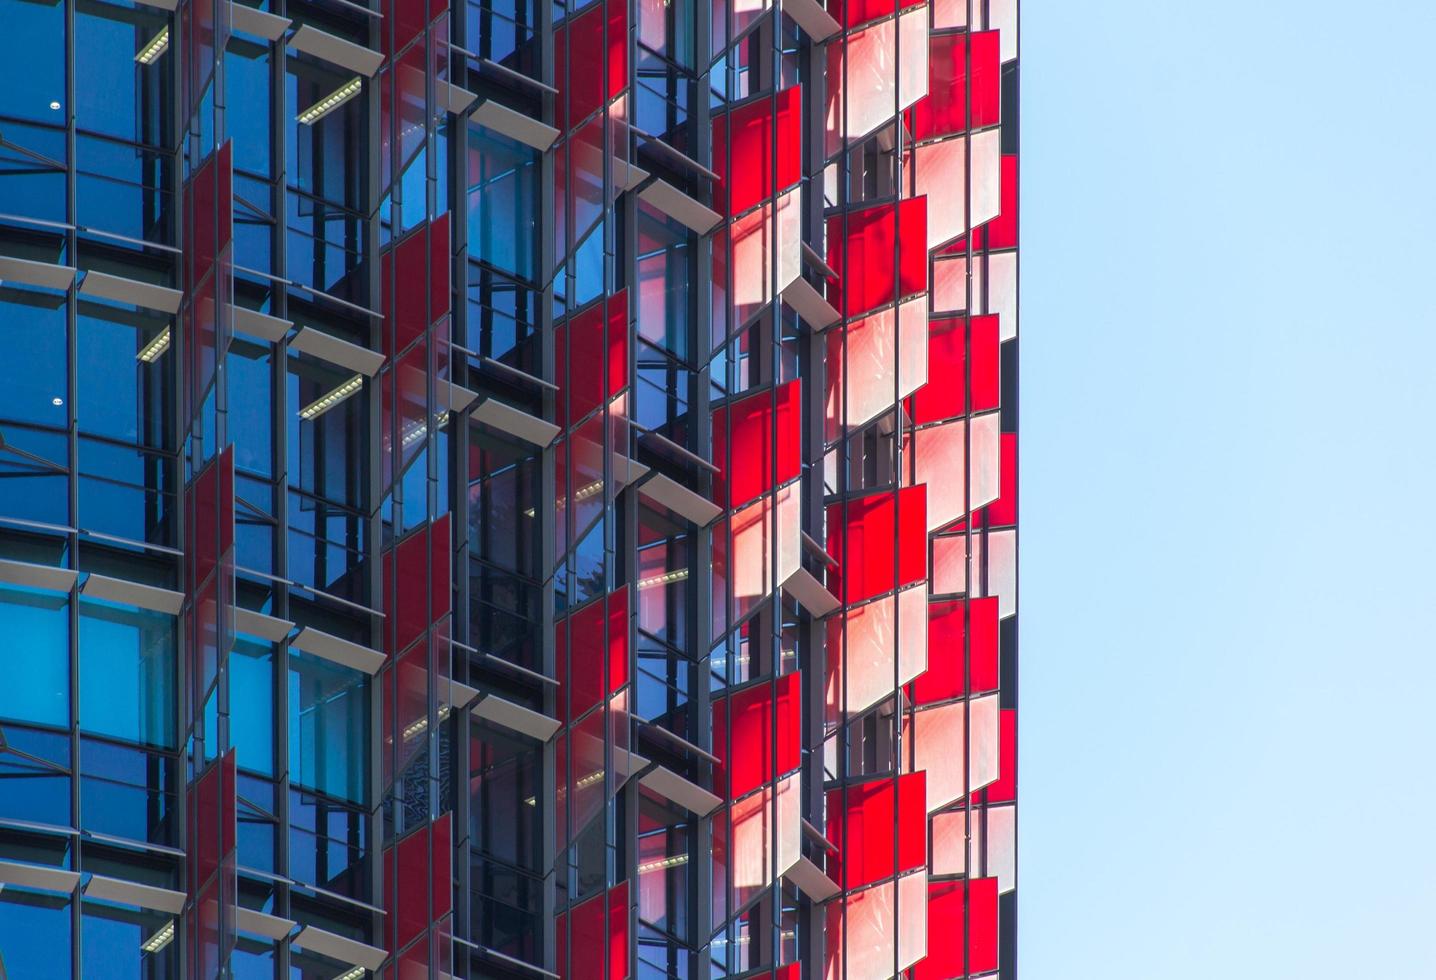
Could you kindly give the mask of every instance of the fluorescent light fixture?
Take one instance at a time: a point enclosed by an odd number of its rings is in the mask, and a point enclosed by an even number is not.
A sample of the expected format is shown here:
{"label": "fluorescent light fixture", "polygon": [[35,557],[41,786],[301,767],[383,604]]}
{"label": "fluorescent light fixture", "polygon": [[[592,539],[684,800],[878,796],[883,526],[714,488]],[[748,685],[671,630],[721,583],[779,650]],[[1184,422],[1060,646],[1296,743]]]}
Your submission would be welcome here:
{"label": "fluorescent light fixture", "polygon": [[[427,729],[428,723],[427,716],[420,718],[406,727],[401,734],[402,740],[406,743],[420,735]],[[441,724],[450,714],[450,705],[440,705],[438,714]]]}
{"label": "fluorescent light fixture", "polygon": [[681,568],[656,576],[639,580],[637,588],[642,589],[670,584],[688,579],[689,572],[687,568]]}
{"label": "fluorescent light fixture", "polygon": [[333,92],[298,114],[297,121],[302,124],[311,125],[357,95],[362,90],[362,77],[356,76]]}
{"label": "fluorescent light fixture", "polygon": [[135,57],[135,61],[143,65],[150,65],[166,51],[169,45],[170,37],[169,30],[166,26],[161,32],[145,45]]}
{"label": "fluorescent light fixture", "polygon": [[356,966],[351,969],[346,971],[335,978],[335,980],[362,980],[366,972],[363,967]]}
{"label": "fluorescent light fixture", "polygon": [[641,864],[636,868],[640,875],[649,872],[668,869],[686,864],[688,860],[688,854],[678,854],[665,858]]}
{"label": "fluorescent light fixture", "polygon": [[[403,449],[407,449],[415,443],[425,438],[428,433],[428,427],[423,423],[419,423],[402,436],[401,445]],[[450,413],[446,410],[434,414],[434,424],[436,431],[446,428]]]}
{"label": "fluorescent light fixture", "polygon": [[303,408],[298,413],[303,420],[312,420],[359,391],[362,387],[364,379],[362,375],[357,374]]}
{"label": "fluorescent light fixture", "polygon": [[175,923],[173,918],[141,944],[142,951],[151,954],[159,952],[173,940],[175,932]]}
{"label": "fluorescent light fixture", "polygon": [[[573,495],[573,501],[582,502],[602,492],[604,485],[603,480],[598,480],[576,490]],[[556,503],[557,509],[562,510],[566,505],[567,497],[559,497]],[[536,515],[536,510],[528,507],[524,512],[525,516],[532,518]]]}
{"label": "fluorescent light fixture", "polygon": [[153,363],[169,348],[171,340],[171,329],[167,326],[137,354],[137,359],[146,363]]}

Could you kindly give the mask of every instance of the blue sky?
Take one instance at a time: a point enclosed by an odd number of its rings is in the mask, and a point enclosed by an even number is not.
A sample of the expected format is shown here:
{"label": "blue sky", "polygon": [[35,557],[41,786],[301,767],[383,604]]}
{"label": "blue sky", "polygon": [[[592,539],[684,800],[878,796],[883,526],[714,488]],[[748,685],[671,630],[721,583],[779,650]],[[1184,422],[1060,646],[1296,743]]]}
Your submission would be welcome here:
{"label": "blue sky", "polygon": [[1127,0],[1080,4],[1025,0],[1022,39],[1022,447],[1020,974],[1022,980],[1162,980],[1256,978],[1427,980],[1436,976],[1436,576],[1436,299],[1436,165],[1432,133],[1436,90],[1436,5],[1273,0],[1223,5]]}

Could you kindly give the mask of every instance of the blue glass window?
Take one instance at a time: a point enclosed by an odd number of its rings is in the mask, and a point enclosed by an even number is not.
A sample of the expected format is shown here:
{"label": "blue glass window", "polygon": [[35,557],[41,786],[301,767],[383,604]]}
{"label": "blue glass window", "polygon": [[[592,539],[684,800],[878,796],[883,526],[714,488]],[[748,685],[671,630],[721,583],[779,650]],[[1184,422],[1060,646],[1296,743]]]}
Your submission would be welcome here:
{"label": "blue glass window", "polygon": [[237,763],[242,768],[267,775],[273,775],[273,653],[271,645],[240,638],[236,642],[230,657],[230,738],[237,751]]}
{"label": "blue glass window", "polygon": [[175,760],[165,754],[84,738],[80,752],[80,825],[82,829],[132,840],[171,845],[177,843],[177,804]]}
{"label": "blue glass window", "polygon": [[[0,961],[10,977],[55,977],[55,964],[69,964],[72,954],[69,897],[27,890],[7,885],[0,893]],[[68,975],[68,970],[62,967],[60,975]]]}
{"label": "blue glass window", "polygon": [[469,166],[467,191],[470,256],[496,268],[529,280],[534,279],[537,251],[536,218],[538,165],[541,155],[534,149],[481,127],[471,127],[468,132]]}
{"label": "blue glass window", "polygon": [[162,244],[173,244],[168,213],[172,202],[170,187],[172,160],[169,155],[98,137],[79,136],[76,141],[77,177],[76,205],[77,221],[84,228]]}
{"label": "blue glass window", "polygon": [[[2,131],[6,145],[0,147],[0,213],[16,216],[61,223],[68,221],[65,162],[67,158],[65,133],[63,129],[25,125],[5,120]],[[0,79],[11,65],[0,65]],[[0,91],[0,105],[9,93]]]}
{"label": "blue glass window", "polygon": [[172,748],[176,745],[175,676],[175,618],[167,614],[104,602],[82,600],[80,607],[80,700],[79,723],[82,730],[138,743]]}
{"label": "blue glass window", "polygon": [[[0,288],[0,348],[7,352],[6,382],[0,386],[0,420],[20,421],[61,428],[66,427],[68,416],[68,382],[66,364],[66,314],[63,294],[43,290]],[[0,175],[0,187],[6,179]]]}
{"label": "blue glass window", "polygon": [[75,117],[78,128],[155,146],[172,145],[167,128],[171,48],[143,63],[136,57],[150,48],[169,27],[169,18],[164,11],[141,5],[128,6],[106,3],[79,3],[75,5],[74,29],[76,65]]}
{"label": "blue glass window", "polygon": [[173,360],[173,345],[148,363],[137,356],[164,330],[170,329],[169,318],[162,314],[138,313],[82,301],[77,321],[76,368],[79,394],[76,405],[80,432],[161,448],[169,448],[172,444],[170,400],[173,386],[164,384]]}
{"label": "blue glass window", "polygon": [[229,375],[228,395],[229,399],[228,434],[234,446],[236,468],[267,476],[272,475],[272,362],[270,345],[255,343],[236,337],[231,344],[226,364]]}
{"label": "blue glass window", "polygon": [[[227,46],[225,57],[226,84],[230,93],[229,105],[243,105],[243,111],[227,113],[226,118],[228,133],[233,142],[233,164],[236,169],[266,176],[271,173],[270,58],[270,45],[253,42],[242,36],[232,36]],[[260,205],[268,202],[256,201]]]}
{"label": "blue glass window", "polygon": [[290,794],[290,877],[302,882],[316,885],[346,896],[362,899],[367,898],[363,864],[366,851],[365,816],[360,809],[293,789]]}
{"label": "blue glass window", "polygon": [[4,29],[0,34],[0,115],[64,125],[64,112],[66,64],[65,53],[67,4],[6,3]]}
{"label": "blue glass window", "polygon": [[0,729],[0,817],[64,827],[70,825],[70,784],[69,767],[70,747],[68,735],[29,729],[14,725],[2,725]]}
{"label": "blue glass window", "polygon": [[286,124],[288,128],[286,175],[291,185],[312,196],[346,208],[355,213],[366,212],[364,190],[367,177],[367,154],[361,151],[365,100],[362,92],[310,124],[298,122],[299,114],[339,90],[355,76],[312,61],[291,57],[286,62]]}
{"label": "blue glass window", "polygon": [[144,951],[143,944],[172,921],[168,914],[121,907],[87,901],[82,906],[81,952],[86,980],[165,980],[178,976],[177,959],[180,944],[172,941],[154,952]]}
{"label": "blue glass window", "polygon": [[336,798],[361,803],[367,800],[369,729],[369,677],[365,674],[304,653],[291,651],[288,668],[289,731],[289,765],[291,782]]}
{"label": "blue glass window", "polygon": [[11,587],[0,588],[0,622],[4,622],[6,655],[5,683],[0,684],[0,717],[62,727],[70,723],[69,678],[69,640],[68,595]]}
{"label": "blue glass window", "polygon": [[62,434],[40,431],[7,424],[0,427],[5,442],[0,447],[0,516],[41,522],[63,527],[69,526],[68,477],[66,466],[68,455],[68,438]]}
{"label": "blue glass window", "polygon": [[171,483],[175,460],[167,455],[142,451],[81,436],[79,443],[80,474],[78,523],[82,528],[135,541],[171,544],[175,501]]}

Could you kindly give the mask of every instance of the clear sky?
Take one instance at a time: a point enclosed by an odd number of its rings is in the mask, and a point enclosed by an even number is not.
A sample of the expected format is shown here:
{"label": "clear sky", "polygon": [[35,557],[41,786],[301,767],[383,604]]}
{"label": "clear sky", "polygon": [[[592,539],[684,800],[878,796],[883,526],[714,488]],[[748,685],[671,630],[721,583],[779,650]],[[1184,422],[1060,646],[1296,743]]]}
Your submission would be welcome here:
{"label": "clear sky", "polygon": [[1172,0],[1024,1],[1022,39],[1021,758],[1019,968],[1020,980],[1429,980],[1436,977],[1436,304],[1436,4],[1267,0],[1213,5]]}

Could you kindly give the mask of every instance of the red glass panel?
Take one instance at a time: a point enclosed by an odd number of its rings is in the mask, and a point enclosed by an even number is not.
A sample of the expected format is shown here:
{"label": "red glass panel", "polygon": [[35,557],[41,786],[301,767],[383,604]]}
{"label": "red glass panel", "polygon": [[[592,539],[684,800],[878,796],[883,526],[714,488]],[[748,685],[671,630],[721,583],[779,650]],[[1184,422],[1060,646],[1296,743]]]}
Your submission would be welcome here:
{"label": "red glass panel", "polygon": [[[928,96],[916,103],[911,110],[911,126],[914,140],[922,140],[959,133],[967,129],[968,95],[968,78],[971,77],[971,129],[1000,124],[1001,73],[999,31],[985,31],[966,34],[935,34],[930,37]],[[971,39],[970,56],[966,40]]]}
{"label": "red glass panel", "polygon": [[[560,390],[557,395],[557,418],[567,424],[583,418],[603,401],[603,376],[591,367],[599,362],[604,349],[605,304],[595,303],[555,328],[555,343],[559,369]],[[563,366],[568,364],[568,377],[565,382]]]}
{"label": "red glass panel", "polygon": [[999,724],[1000,728],[999,747],[999,778],[986,787],[986,799],[988,803],[1014,801],[1016,796],[1017,728],[1017,713],[1015,709],[1003,709],[1000,713]]}
{"label": "red glass panel", "polygon": [[[714,766],[714,785],[730,799],[735,799],[799,765],[801,740],[801,676],[797,672],[778,677],[776,698],[769,683],[761,683],[725,698],[715,699],[713,705],[713,751],[723,762]],[[731,725],[731,745],[727,734]],[[775,753],[777,769],[773,769]]]}
{"label": "red glass panel", "polygon": [[429,922],[428,905],[431,889],[429,878],[429,830],[427,827],[398,842],[396,846],[396,860],[393,868],[395,884],[395,900],[389,909],[397,930],[396,943],[403,947],[425,930]]}
{"label": "red glass panel", "polygon": [[628,953],[629,949],[628,932],[628,882],[624,881],[610,890],[607,896],[608,907],[607,942],[608,980],[625,980],[628,976]]}
{"label": "red glass panel", "polygon": [[450,312],[449,217],[448,213],[415,231],[383,255],[381,280],[383,308],[392,323],[393,343],[390,329],[383,330],[383,352],[388,356],[403,351],[422,335],[427,326]]}
{"label": "red glass panel", "polygon": [[627,387],[629,375],[628,340],[628,295],[626,289],[607,297],[608,330],[605,357],[608,379],[608,396],[613,397]]}
{"label": "red glass panel", "polygon": [[856,316],[906,296],[927,290],[928,279],[927,232],[927,197],[911,197],[894,204],[883,204],[829,218],[827,228],[828,262],[839,278],[829,290],[829,300],[846,316]]}
{"label": "red glass panel", "polygon": [[1003,155],[1001,161],[1001,207],[999,215],[986,224],[988,248],[993,249],[1017,248],[1019,159],[1017,155]]}
{"label": "red glass panel", "polygon": [[193,880],[195,887],[202,887],[218,870],[221,853],[220,831],[223,783],[219,767],[211,766],[199,779],[194,789],[195,799],[195,837],[190,849],[194,870]]}
{"label": "red glass panel", "polygon": [[915,966],[914,980],[939,980],[996,970],[998,966],[998,929],[999,901],[998,878],[993,877],[930,884],[928,891],[928,919],[930,924],[927,957]]}
{"label": "red glass panel", "polygon": [[609,695],[616,692],[628,682],[629,673],[628,626],[629,611],[628,590],[626,585],[606,597],[608,628],[607,640],[608,654],[607,674]]}
{"label": "red glass panel", "polygon": [[827,512],[828,549],[838,565],[828,570],[828,586],[844,603],[854,603],[927,578],[926,485],[900,489],[896,494],[885,492],[830,505]]}
{"label": "red glass panel", "polygon": [[555,84],[568,111],[563,128],[572,128],[584,120],[601,105],[622,92],[627,83],[627,4],[622,0],[607,0],[603,7],[596,5],[570,18],[555,33]]}
{"label": "red glass panel", "polygon": [[387,625],[392,632],[390,654],[406,650],[413,641],[418,638],[429,625],[428,606],[429,583],[427,573],[430,566],[427,529],[421,529],[399,542],[389,559],[384,562]]}
{"label": "red glass panel", "polygon": [[954,418],[967,412],[968,372],[966,368],[969,342],[972,356],[972,412],[998,407],[1000,382],[1000,329],[997,315],[984,315],[968,319],[960,316],[933,318],[929,323],[928,354],[928,384],[914,392],[909,408],[913,422],[918,425]]}
{"label": "red glass panel", "polygon": [[[842,24],[847,27],[853,27],[875,19],[893,14],[900,6],[893,0],[828,0],[826,7],[829,13]],[[900,9],[907,9],[917,5],[924,0],[901,0]]]}
{"label": "red glass panel", "polygon": [[556,630],[561,638],[567,629],[568,672],[568,698],[560,698],[560,720],[566,722],[571,718],[580,716],[599,703],[604,693],[602,689],[604,673],[603,650],[606,609],[603,601],[596,599],[569,616],[566,624],[560,623]]}
{"label": "red glass panel", "polygon": [[606,950],[608,941],[606,915],[609,899],[606,894],[599,894],[573,907],[569,915],[570,927],[569,947],[572,951],[572,961],[566,968],[560,960],[559,971],[564,980],[605,980],[605,956],[594,955],[597,951]]}
{"label": "red glass panel", "polygon": [[801,381],[795,378],[773,390],[763,390],[737,400],[714,411],[712,417],[713,460],[721,471],[714,477],[714,500],[726,508],[740,506],[762,493],[797,477],[800,471],[801,427]]}
{"label": "red glass panel", "polygon": [[927,860],[927,818],[926,773],[920,771],[892,778],[884,778],[827,793],[827,836],[840,850],[829,855],[828,874],[846,889],[854,889],[925,865]]}
{"label": "red glass panel", "polygon": [[[775,111],[773,99],[766,95],[715,118],[713,124],[712,160],[721,180],[713,185],[714,208],[729,215],[738,214],[798,182],[801,176],[802,91],[800,86],[792,86],[777,93]],[[731,141],[731,175],[729,171],[729,145]]]}
{"label": "red glass panel", "polygon": [[[557,418],[566,425],[579,421],[626,386],[628,373],[627,330],[627,295],[625,290],[606,298],[604,302],[594,304],[555,328],[556,357],[559,364],[569,364],[568,379],[564,380],[562,367],[559,372],[559,390],[556,395]],[[603,371],[594,370],[595,365],[603,365]]]}
{"label": "red glass panel", "polygon": [[393,23],[393,37],[391,43],[389,30],[381,31],[385,42],[384,49],[386,55],[401,50],[415,38],[425,27],[428,19],[426,9],[430,0],[389,0],[390,13],[386,16],[393,18],[385,23]]}
{"label": "red glass panel", "polygon": [[[998,654],[999,609],[997,597],[931,603],[929,611],[928,668],[913,684],[912,695],[915,705],[926,705],[962,696],[968,692],[966,659],[970,656],[971,690],[978,693],[995,690],[999,685]],[[965,648],[964,641],[970,634],[970,648]]]}
{"label": "red glass panel", "polygon": [[988,505],[986,509],[987,521],[990,526],[1010,525],[1016,523],[1017,491],[1017,434],[1005,432],[1000,434],[1000,497]]}

